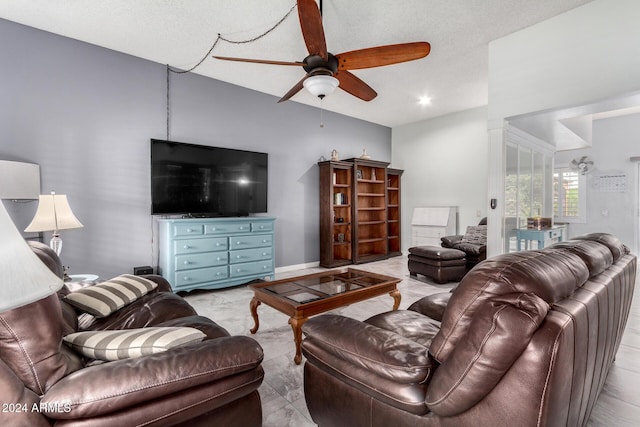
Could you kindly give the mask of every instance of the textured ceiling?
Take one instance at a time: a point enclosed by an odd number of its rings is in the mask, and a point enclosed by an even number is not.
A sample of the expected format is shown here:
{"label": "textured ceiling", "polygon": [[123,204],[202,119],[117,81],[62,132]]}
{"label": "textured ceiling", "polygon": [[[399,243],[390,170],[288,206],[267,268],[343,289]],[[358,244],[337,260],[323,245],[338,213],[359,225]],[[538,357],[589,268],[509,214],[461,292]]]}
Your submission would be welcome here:
{"label": "textured ceiling", "polygon": [[[391,127],[427,119],[487,104],[488,42],[590,2],[583,0],[322,0],[325,35],[329,51],[335,54],[351,50],[383,45],[416,41],[429,41],[432,47],[430,55],[422,60],[353,72],[379,93],[372,102],[364,102],[340,90],[323,100],[325,109]],[[0,0],[0,18],[16,22],[157,62],[185,69],[190,68],[203,59],[220,33],[226,39],[238,41],[255,38],[271,28],[290,11],[296,2],[292,0]],[[305,75],[302,68],[220,61],[209,57],[193,72],[276,96],[275,102]],[[251,43],[236,44],[220,41],[212,52],[217,55],[299,62],[307,55],[299,25],[297,9],[292,12],[274,31]],[[290,100],[319,107],[319,100],[302,90]],[[418,99],[424,95],[432,98],[431,105],[419,106]]]}

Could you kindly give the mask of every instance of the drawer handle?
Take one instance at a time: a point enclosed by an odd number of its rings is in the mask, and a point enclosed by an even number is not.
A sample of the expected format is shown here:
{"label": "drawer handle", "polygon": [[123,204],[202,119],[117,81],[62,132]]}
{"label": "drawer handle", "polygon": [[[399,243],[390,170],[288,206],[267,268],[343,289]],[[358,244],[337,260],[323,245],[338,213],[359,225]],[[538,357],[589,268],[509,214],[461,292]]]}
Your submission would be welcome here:
{"label": "drawer handle", "polygon": [[216,243],[217,248],[218,247],[222,245],[218,242],[219,243]]}
{"label": "drawer handle", "polygon": [[244,226],[240,226],[239,229],[240,230],[244,230]]}
{"label": "drawer handle", "polygon": [[242,270],[241,269],[237,269],[236,272],[240,273]]}
{"label": "drawer handle", "polygon": [[191,247],[187,245],[185,245],[184,244],[183,249],[190,249]]}
{"label": "drawer handle", "polygon": [[264,252],[263,251],[262,256],[267,256],[267,254],[268,253]]}
{"label": "drawer handle", "polygon": [[216,275],[219,276],[221,275],[221,272],[217,272]]}
{"label": "drawer handle", "polygon": [[192,279],[188,276],[184,276],[183,279],[185,281],[189,281]]}
{"label": "drawer handle", "polygon": [[221,257],[216,257],[218,258],[215,260],[220,261],[223,259]]}
{"label": "drawer handle", "polygon": [[188,265],[192,263],[191,262],[187,260],[186,259],[183,263],[184,265]]}
{"label": "drawer handle", "polygon": [[191,233],[189,232],[193,232],[194,231],[190,228],[188,228],[187,231],[187,232]]}
{"label": "drawer handle", "polygon": [[262,243],[268,243],[268,240],[264,239],[263,238]]}
{"label": "drawer handle", "polygon": [[237,255],[236,257],[237,259],[241,259],[241,255]]}
{"label": "drawer handle", "polygon": [[242,242],[238,241],[237,240],[236,245],[240,245],[241,243]]}

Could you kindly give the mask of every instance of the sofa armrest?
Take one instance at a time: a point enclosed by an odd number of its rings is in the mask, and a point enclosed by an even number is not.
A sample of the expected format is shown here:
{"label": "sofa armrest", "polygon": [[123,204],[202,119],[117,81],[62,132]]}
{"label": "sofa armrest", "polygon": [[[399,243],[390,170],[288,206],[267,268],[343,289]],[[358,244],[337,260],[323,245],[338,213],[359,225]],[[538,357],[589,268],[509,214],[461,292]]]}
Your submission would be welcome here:
{"label": "sofa armrest", "polygon": [[159,284],[152,292],[168,292],[173,293],[170,283],[162,276],[153,274],[148,274],[150,275],[146,275],[140,276]]}
{"label": "sofa armrest", "polygon": [[333,364],[329,358],[323,358],[323,354],[361,369],[369,373],[367,377],[358,379],[372,387],[376,387],[376,376],[399,383],[423,383],[428,379],[435,364],[428,353],[428,348],[395,333],[357,320],[337,315],[326,314],[309,320],[303,326],[303,333],[307,336],[303,342],[303,351],[329,365]]}
{"label": "sofa armrest", "polygon": [[463,235],[452,235],[450,236],[445,236],[441,237],[441,246],[444,247],[449,248],[453,248],[453,245],[460,243],[463,237]]}
{"label": "sofa armrest", "polygon": [[188,302],[178,295],[170,292],[150,292],[139,299],[125,306],[106,317],[102,318],[96,318],[88,314],[82,315],[79,319],[79,330],[103,330],[126,329],[140,328],[150,326],[155,326],[168,320],[197,315],[196,311]]}
{"label": "sofa armrest", "polygon": [[[263,351],[259,344],[250,337],[232,336],[174,348],[164,352],[141,357],[100,364],[79,370],[57,382],[42,398],[43,407],[52,412],[45,412],[47,416],[57,419],[73,419],[99,416],[118,411],[131,406],[182,391],[199,385],[216,381],[235,374],[251,370],[259,366],[263,358]],[[62,412],[55,408],[66,408]]]}

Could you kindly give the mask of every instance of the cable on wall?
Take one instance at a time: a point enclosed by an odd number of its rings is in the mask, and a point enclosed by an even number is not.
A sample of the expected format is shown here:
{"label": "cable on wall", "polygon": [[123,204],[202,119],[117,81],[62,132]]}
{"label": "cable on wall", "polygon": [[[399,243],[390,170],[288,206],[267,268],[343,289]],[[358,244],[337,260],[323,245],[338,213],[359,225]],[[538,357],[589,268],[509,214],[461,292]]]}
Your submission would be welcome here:
{"label": "cable on wall", "polygon": [[168,64],[166,64],[166,139],[170,141],[170,73],[183,74],[191,72],[201,65],[211,54],[219,42],[222,41],[232,44],[245,44],[254,42],[264,37],[273,31],[283,23],[291,14],[298,4],[295,2],[288,12],[275,24],[262,33],[255,37],[244,40],[232,40],[218,33],[217,37],[208,51],[199,62],[198,62],[192,67],[186,70],[182,70],[177,68],[172,67]]}

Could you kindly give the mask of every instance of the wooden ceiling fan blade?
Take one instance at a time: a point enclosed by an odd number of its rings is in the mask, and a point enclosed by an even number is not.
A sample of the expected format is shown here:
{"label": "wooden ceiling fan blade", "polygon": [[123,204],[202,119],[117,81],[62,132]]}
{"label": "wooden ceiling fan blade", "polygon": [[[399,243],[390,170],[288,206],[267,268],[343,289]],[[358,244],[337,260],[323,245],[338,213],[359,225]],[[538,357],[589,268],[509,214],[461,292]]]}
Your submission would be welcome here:
{"label": "wooden ceiling fan blade", "polygon": [[321,15],[317,4],[315,0],[299,0],[297,1],[300,24],[304,40],[308,51],[310,55],[317,55],[321,57],[326,61],[328,60],[328,54]]}
{"label": "wooden ceiling fan blade", "polygon": [[335,73],[334,77],[338,79],[339,83],[339,87],[352,95],[357,97],[365,101],[372,101],[377,95],[376,91],[355,75],[346,70],[342,70]]}
{"label": "wooden ceiling fan blade", "polygon": [[302,90],[304,86],[303,83],[305,79],[309,76],[306,76],[303,78],[286,93],[278,102],[279,103],[283,102],[288,100],[296,94],[301,90]]}
{"label": "wooden ceiling fan blade", "polygon": [[415,42],[409,43],[381,46],[351,51],[336,55],[338,62],[339,70],[349,70],[370,68],[388,65],[415,60],[425,57],[430,53],[430,44],[427,42]]}
{"label": "wooden ceiling fan blade", "polygon": [[212,56],[214,58],[222,60],[242,62],[255,63],[275,65],[298,66],[303,66],[306,64],[303,62],[295,62],[279,61],[265,60],[244,58],[240,58],[219,56]]}

